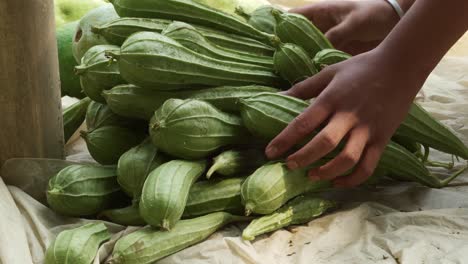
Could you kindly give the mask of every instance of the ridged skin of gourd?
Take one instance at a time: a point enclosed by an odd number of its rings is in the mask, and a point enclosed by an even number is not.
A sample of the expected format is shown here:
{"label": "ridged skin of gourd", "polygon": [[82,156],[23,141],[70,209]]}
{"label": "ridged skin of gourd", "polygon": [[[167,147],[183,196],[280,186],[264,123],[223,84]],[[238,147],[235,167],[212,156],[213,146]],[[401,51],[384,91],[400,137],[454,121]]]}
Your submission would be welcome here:
{"label": "ridged skin of gourd", "polygon": [[216,45],[203,36],[204,35],[194,27],[189,24],[181,22],[173,22],[161,33],[175,40],[187,48],[198,53],[217,59],[222,60],[257,65],[265,67],[268,70],[273,69],[273,59],[271,56],[249,55],[240,53],[233,50],[227,49]]}
{"label": "ridged skin of gourd", "polygon": [[206,166],[206,161],[191,161],[173,160],[162,165],[150,173],[144,185],[140,202],[140,215],[149,225],[167,230],[171,230],[182,217],[187,201],[191,187],[202,174],[205,170]]}
{"label": "ridged skin of gourd", "polygon": [[258,169],[243,182],[241,193],[246,215],[254,214],[271,214],[293,198],[302,194],[314,191],[319,191],[331,187],[331,183],[327,181],[312,182],[307,176],[307,170],[303,169],[292,171],[289,170],[284,163],[272,163],[263,166]]}
{"label": "ridged skin of gourd", "polygon": [[301,196],[292,200],[272,214],[255,219],[243,230],[242,236],[244,240],[254,240],[257,236],[278,230],[291,225],[297,225],[306,223],[323,214],[330,209],[336,206],[335,202],[308,195],[310,196]]}
{"label": "ridged skin of gourd", "polygon": [[112,45],[98,45],[89,49],[85,54],[81,61],[80,65],[75,67],[75,71],[80,77],[81,86],[85,94],[94,101],[104,103],[105,101],[101,94],[105,90],[110,89],[117,85],[125,83],[120,74],[119,68],[117,63],[109,63],[109,59],[105,55],[105,53],[110,51],[119,52],[120,47]]}
{"label": "ridged skin of gourd", "polygon": [[292,43],[304,48],[312,59],[320,50],[333,48],[332,44],[328,40],[318,28],[307,18],[300,14],[288,13],[281,13],[273,10],[272,12],[277,20],[277,24],[275,32],[278,37],[280,38],[283,43]]}
{"label": "ridged skin of gourd", "polygon": [[105,167],[90,165],[72,165],[62,170],[56,175],[49,180],[47,191],[47,200],[50,207],[55,211],[61,214],[69,216],[87,216],[94,215],[105,209],[109,208],[121,199],[122,195],[117,180],[115,168],[111,167]]}
{"label": "ridged skin of gourd", "polygon": [[213,88],[171,92],[148,89],[141,88],[133,85],[120,85],[103,92],[106,101],[111,110],[121,116],[138,119],[149,120],[153,117],[155,111],[167,100],[172,98],[181,99],[186,99],[188,98],[202,100],[210,103],[221,111],[237,113],[241,110],[238,103],[240,99],[247,98],[257,95],[263,92],[279,92],[280,90],[271,87],[252,85],[254,86],[226,86]]}
{"label": "ridged skin of gourd", "polygon": [[236,86],[250,85],[255,84],[276,87],[284,87],[284,81],[272,71],[260,66],[252,64],[233,62],[215,59],[195,52],[185,47],[171,38],[157,33],[149,32],[140,32],[129,37],[122,46],[120,53],[118,52],[110,52],[106,54],[119,62],[121,76],[129,83],[145,88],[163,90],[180,90],[227,85]]}
{"label": "ridged skin of gourd", "polygon": [[297,45],[289,43],[280,45],[279,49],[275,52],[274,59],[275,70],[280,76],[289,81],[292,85],[302,81],[314,75],[318,72],[312,60],[309,56],[304,49]]}
{"label": "ridged skin of gourd", "polygon": [[[122,17],[112,21],[101,26],[92,28],[93,32],[101,35],[112,44],[121,46],[125,41],[129,37],[133,34],[138,32],[145,31],[161,33],[173,20],[126,17]],[[274,48],[257,40],[234,34],[232,34],[206,27],[194,25],[199,32],[210,41],[218,46],[232,50],[235,50],[242,54],[262,55],[267,56],[273,56]]]}
{"label": "ridged skin of gourd", "polygon": [[45,264],[88,264],[92,262],[96,255],[101,244],[110,239],[111,236],[106,226],[102,223],[90,223],[74,229],[62,231],[48,248],[45,255]]}
{"label": "ridged skin of gourd", "polygon": [[215,232],[224,226],[233,222],[249,220],[250,219],[240,216],[234,216],[228,213],[222,212],[218,212],[196,218],[179,221],[171,231],[160,231],[150,227],[146,227],[123,237],[116,242],[109,264],[122,264],[131,263],[146,264],[155,263],[156,261],[202,241],[206,239]]}
{"label": "ridged skin of gourd", "polygon": [[210,7],[191,0],[141,0],[137,1],[133,0],[110,0],[120,17],[133,17],[154,18],[171,19],[184,22],[197,24],[225,31],[260,40],[266,43],[270,42],[273,36],[262,32],[256,29],[247,23],[232,15],[222,12]]}
{"label": "ridged skin of gourd", "polygon": [[241,186],[245,178],[229,178],[231,179],[204,181],[195,183],[191,189],[186,206],[184,211],[183,218],[191,218],[196,216],[200,216],[215,212],[228,212],[234,214],[243,214],[243,206],[241,200]]}
{"label": "ridged skin of gourd", "polygon": [[117,168],[117,180],[123,191],[137,202],[140,197],[144,183],[150,173],[155,169],[164,163],[167,159],[148,138],[139,145],[130,149],[120,157]]}
{"label": "ridged skin of gourd", "polygon": [[116,126],[133,128],[135,127],[139,127],[143,128],[146,124],[142,121],[123,117],[114,113],[107,105],[98,102],[92,101],[89,105],[86,112],[86,123],[88,131],[90,131],[106,126]]}
{"label": "ridged skin of gourd", "polygon": [[150,123],[150,135],[154,144],[162,151],[175,157],[191,160],[205,158],[212,154],[222,147],[234,144],[244,144],[249,134],[243,125],[241,118],[235,115],[226,113],[220,111],[210,104],[203,101],[190,99],[186,100],[174,99],[168,99],[156,112]]}
{"label": "ridged skin of gourd", "polygon": [[147,136],[143,131],[115,126],[106,126],[87,132],[81,130],[81,137],[85,140],[88,150],[93,158],[99,163],[103,165],[116,165],[121,155],[133,147],[141,143]]}

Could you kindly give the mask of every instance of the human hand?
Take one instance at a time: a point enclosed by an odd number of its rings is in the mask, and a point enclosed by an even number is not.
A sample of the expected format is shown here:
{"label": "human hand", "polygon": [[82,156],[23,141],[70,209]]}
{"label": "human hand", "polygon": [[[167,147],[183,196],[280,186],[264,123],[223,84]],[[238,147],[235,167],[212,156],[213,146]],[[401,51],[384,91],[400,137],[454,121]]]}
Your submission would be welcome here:
{"label": "human hand", "polygon": [[358,1],[325,1],[299,8],[290,11],[300,13],[308,18],[323,32],[325,32],[326,36],[337,49],[347,52],[353,55],[368,51],[376,47],[388,34],[398,22],[399,18],[397,14],[390,5],[383,0],[378,1],[374,0]]}
{"label": "human hand", "polygon": [[[291,88],[286,94],[303,99],[308,99],[317,97],[308,109],[299,116],[281,133],[270,143],[266,150],[267,157],[273,159],[279,158],[290,149],[309,136],[321,125],[325,125],[323,129],[309,142],[299,150],[288,157],[286,161],[289,168],[293,170],[306,167],[336,149],[340,142],[345,143],[344,147],[335,158],[323,166],[310,170],[309,177],[313,180],[333,180],[336,185],[342,187],[351,187],[359,185],[371,176],[377,165],[385,147],[396,130],[407,114],[414,97],[422,86],[427,76],[408,69],[398,63],[390,62],[378,48],[372,51],[358,55],[344,62],[327,67],[323,71]],[[347,176],[341,176],[349,170],[353,172]]]}

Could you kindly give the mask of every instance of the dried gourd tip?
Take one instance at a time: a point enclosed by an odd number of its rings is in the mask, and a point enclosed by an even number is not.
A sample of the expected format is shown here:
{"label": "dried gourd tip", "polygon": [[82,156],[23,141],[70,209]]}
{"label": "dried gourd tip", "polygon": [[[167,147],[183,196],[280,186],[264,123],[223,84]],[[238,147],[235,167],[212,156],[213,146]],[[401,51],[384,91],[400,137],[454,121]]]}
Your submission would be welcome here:
{"label": "dried gourd tip", "polygon": [[280,10],[273,9],[271,12],[274,17],[278,23],[282,21],[283,19],[282,14],[283,16],[282,12],[278,11]]}
{"label": "dried gourd tip", "polygon": [[87,67],[79,65],[80,66],[76,66],[74,69],[75,76],[76,75],[80,75],[84,74],[87,70]]}
{"label": "dried gourd tip", "polygon": [[245,206],[245,214],[246,216],[250,216],[254,210],[255,209],[255,205],[251,202],[247,202]]}

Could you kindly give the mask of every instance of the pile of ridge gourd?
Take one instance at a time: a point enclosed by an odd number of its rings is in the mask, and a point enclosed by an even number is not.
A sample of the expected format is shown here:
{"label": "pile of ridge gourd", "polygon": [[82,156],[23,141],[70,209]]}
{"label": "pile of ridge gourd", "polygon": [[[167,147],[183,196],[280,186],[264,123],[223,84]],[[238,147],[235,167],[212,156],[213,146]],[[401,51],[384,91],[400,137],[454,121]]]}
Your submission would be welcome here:
{"label": "pile of ridge gourd", "polygon": [[[325,67],[349,59],[350,55],[335,49],[319,30],[305,17],[269,6],[261,7],[249,15],[239,9],[239,16],[229,15],[188,0],[113,0],[112,4],[121,18],[92,29],[113,45],[99,45],[89,49],[76,69],[87,97],[64,112],[65,126],[77,129],[86,116],[87,131],[81,133],[93,158],[102,165],[71,165],[50,179],[47,192],[48,203],[53,210],[62,215],[103,219],[125,226],[146,226],[119,239],[106,263],[151,263],[204,240],[226,224],[238,221],[251,221],[242,233],[243,240],[252,240],[257,236],[291,225],[305,223],[335,207],[335,202],[321,198],[318,194],[332,187],[329,181],[312,182],[306,177],[307,169],[289,171],[282,161],[268,162],[263,153],[266,144],[277,135],[311,103],[277,93],[317,73]],[[376,184],[386,178],[416,182],[434,188],[443,187],[459,175],[460,171],[445,179],[440,179],[428,170],[427,166],[453,167],[428,160],[429,149],[435,149],[468,160],[468,148],[450,131],[415,103],[384,152],[376,171],[366,184]],[[108,240],[110,235],[102,221],[60,233],[46,253],[46,263],[91,263],[100,244]],[[313,165],[317,166],[334,157],[330,155]],[[65,135],[74,134],[70,128]]]}

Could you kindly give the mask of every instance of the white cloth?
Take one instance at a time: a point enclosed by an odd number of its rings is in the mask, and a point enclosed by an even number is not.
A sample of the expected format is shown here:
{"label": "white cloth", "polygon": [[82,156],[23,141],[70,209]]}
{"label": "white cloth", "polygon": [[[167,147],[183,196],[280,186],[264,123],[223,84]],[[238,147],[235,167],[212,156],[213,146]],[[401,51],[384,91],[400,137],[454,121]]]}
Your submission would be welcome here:
{"label": "white cloth", "polygon": [[[342,202],[341,208],[330,214],[299,227],[295,227],[262,236],[252,243],[242,241],[240,236],[242,225],[232,225],[213,235],[206,241],[182,251],[158,262],[162,264],[203,264],[207,263],[240,264],[294,264],[309,263],[364,264],[369,263],[391,264],[396,263],[413,264],[468,263],[468,186],[451,187],[439,190],[422,187],[416,184],[402,184],[384,188],[352,190],[328,194],[335,199]],[[0,264],[20,264],[43,263],[44,250],[60,231],[90,221],[60,216],[46,207],[44,192],[48,178],[72,161],[93,161],[86,152],[83,142],[78,139],[67,146],[68,161],[46,160],[10,160],[0,171],[0,193]],[[468,144],[468,57],[447,57],[440,64],[428,80],[418,99],[425,108],[453,130]],[[94,264],[102,263],[110,253],[115,240],[122,235],[123,228],[109,223],[109,228],[114,234],[113,239],[102,246]],[[448,159],[448,156],[434,152],[433,159]],[[468,182],[468,173],[464,173],[456,182]],[[64,104],[73,102],[66,98]],[[131,228],[123,233],[127,233],[135,230]],[[278,1],[284,3],[299,1]]]}

